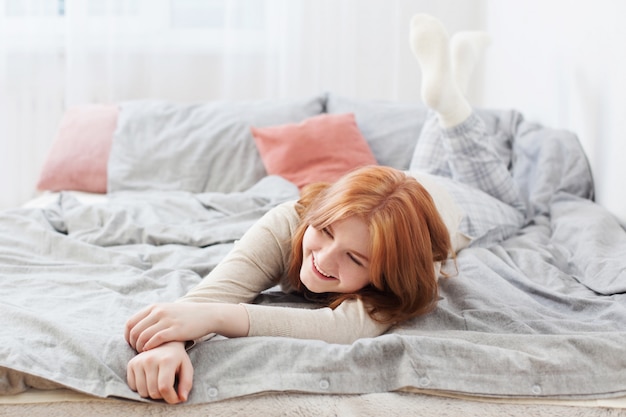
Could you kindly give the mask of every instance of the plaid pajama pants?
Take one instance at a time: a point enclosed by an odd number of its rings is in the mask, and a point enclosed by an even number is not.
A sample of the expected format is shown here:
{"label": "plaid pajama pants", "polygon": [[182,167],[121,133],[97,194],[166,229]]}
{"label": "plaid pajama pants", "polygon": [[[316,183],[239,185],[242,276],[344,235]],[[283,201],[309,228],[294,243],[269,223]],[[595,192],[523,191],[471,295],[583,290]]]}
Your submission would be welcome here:
{"label": "plaid pajama pants", "polygon": [[514,234],[524,224],[526,208],[524,200],[506,165],[498,155],[493,146],[493,141],[487,133],[483,120],[474,113],[460,125],[447,129],[440,127],[435,113],[431,111],[425,123],[412,158],[410,169],[437,176],[442,186],[446,189],[465,212],[465,216],[460,226],[460,230],[472,238],[472,244],[491,244],[502,240]]}

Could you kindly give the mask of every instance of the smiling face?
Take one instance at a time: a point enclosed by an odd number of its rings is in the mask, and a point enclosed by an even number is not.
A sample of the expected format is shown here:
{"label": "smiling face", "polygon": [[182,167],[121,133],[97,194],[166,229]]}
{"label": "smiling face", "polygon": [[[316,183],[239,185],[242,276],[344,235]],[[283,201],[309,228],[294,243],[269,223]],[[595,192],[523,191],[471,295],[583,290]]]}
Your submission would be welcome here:
{"label": "smiling face", "polygon": [[368,225],[358,217],[352,216],[333,223],[327,227],[319,230],[309,225],[305,232],[302,240],[303,260],[299,278],[309,291],[316,293],[332,292],[337,293],[353,293],[370,284],[369,264],[370,260],[370,235]]}

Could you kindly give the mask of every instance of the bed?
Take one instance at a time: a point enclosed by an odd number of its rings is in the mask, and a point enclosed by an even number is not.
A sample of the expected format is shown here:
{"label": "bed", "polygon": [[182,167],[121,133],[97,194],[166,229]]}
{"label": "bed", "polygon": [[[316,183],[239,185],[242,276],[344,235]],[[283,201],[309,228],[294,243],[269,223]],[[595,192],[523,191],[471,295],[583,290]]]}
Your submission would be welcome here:
{"label": "bed", "polygon": [[[298,182],[333,175],[367,160],[367,151],[381,164],[409,171],[413,152],[427,112],[420,104],[354,99],[330,93],[298,99],[191,103],[145,100],[71,108],[62,120],[39,183],[42,195],[24,206],[0,212],[0,415],[306,415],[520,415],[599,416],[618,415],[626,404],[626,234],[614,216],[594,201],[593,179],[587,160],[575,135],[527,121],[516,111],[483,109],[477,111],[494,135],[494,144],[527,199],[528,211],[524,224],[505,241],[475,245],[458,253],[458,275],[440,281],[441,299],[434,313],[400,324],[381,336],[346,345],[273,337],[229,339],[217,336],[189,351],[195,367],[194,387],[187,405],[171,406],[141,398],[126,385],[125,366],[134,353],[122,338],[125,319],[148,303],[174,300],[196,285],[226,254],[249,226],[275,205],[298,197]],[[258,296],[257,303],[316,308],[304,300],[273,288]],[[505,218],[494,229],[512,227]]]}

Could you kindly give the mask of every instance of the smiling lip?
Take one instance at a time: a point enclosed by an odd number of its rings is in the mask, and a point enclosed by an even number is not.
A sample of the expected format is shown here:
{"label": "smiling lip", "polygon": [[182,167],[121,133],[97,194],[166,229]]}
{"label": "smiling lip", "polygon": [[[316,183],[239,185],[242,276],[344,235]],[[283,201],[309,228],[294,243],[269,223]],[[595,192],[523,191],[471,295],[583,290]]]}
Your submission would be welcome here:
{"label": "smiling lip", "polygon": [[312,268],[315,275],[320,279],[329,281],[334,280],[338,279],[337,278],[328,276],[323,274],[318,268],[315,262],[315,258],[311,255],[312,261]]}

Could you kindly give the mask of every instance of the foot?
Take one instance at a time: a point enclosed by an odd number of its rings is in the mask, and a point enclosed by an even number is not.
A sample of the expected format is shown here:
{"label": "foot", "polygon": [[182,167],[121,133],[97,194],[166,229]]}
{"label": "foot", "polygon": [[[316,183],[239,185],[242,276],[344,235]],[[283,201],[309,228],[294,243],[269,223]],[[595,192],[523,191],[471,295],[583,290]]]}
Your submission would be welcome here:
{"label": "foot", "polygon": [[491,39],[488,33],[481,31],[462,31],[454,34],[450,41],[450,52],[451,56],[452,72],[458,87],[465,96],[467,92],[470,78],[477,63],[482,56],[486,47],[490,44]]}
{"label": "foot", "polygon": [[424,14],[418,14],[411,19],[410,42],[411,49],[422,69],[422,87],[421,91],[423,102],[438,114],[440,124],[445,128],[455,126],[461,123],[471,115],[472,111],[471,107],[457,86],[453,75],[450,61],[449,38],[447,31],[437,19]]}

